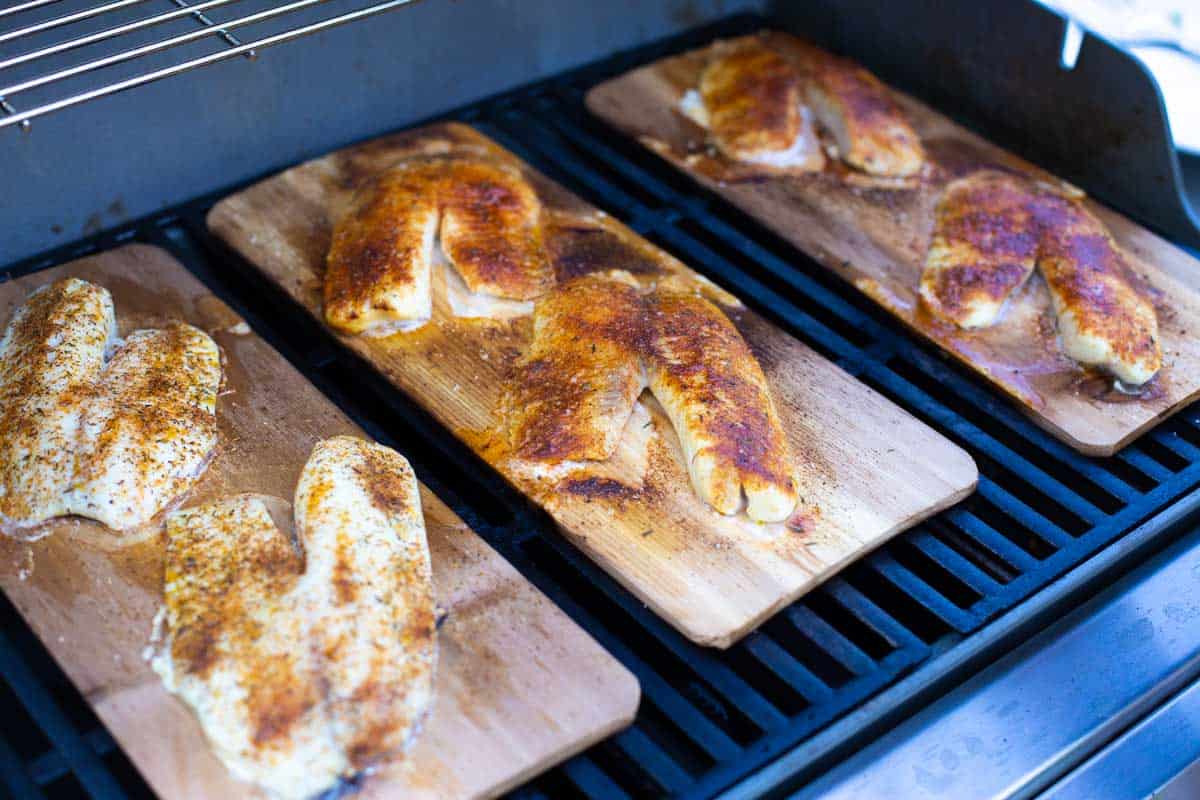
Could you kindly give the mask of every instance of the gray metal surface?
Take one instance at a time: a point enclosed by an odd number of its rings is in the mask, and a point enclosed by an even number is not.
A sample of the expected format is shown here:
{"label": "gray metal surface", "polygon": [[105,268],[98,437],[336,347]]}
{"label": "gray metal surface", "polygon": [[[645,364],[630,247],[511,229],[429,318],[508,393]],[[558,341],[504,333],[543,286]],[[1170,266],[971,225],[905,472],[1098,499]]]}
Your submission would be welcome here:
{"label": "gray metal surface", "polygon": [[177,203],[496,92],[738,11],[762,8],[755,0],[470,0],[426,0],[421,3],[264,52],[257,60],[235,59],[39,119],[27,134],[10,127],[0,134],[0,263],[6,263]]}
{"label": "gray metal surface", "polygon": [[[1029,797],[1047,788],[1200,675],[1200,532],[1198,528],[1159,556],[935,703],[849,758],[795,795],[808,800],[875,797],[968,799]],[[1138,797],[1124,791],[1091,797]],[[1176,746],[1195,744],[1194,731]]]}
{"label": "gray metal surface", "polygon": [[1108,798],[1137,798],[1173,796],[1190,800],[1200,797],[1200,789],[1195,772],[1200,771],[1200,684],[1192,684],[1042,794],[1038,800],[1104,800]]}
{"label": "gray metal surface", "polygon": [[865,63],[893,84],[909,90],[1026,157],[1079,184],[1092,194],[1183,243],[1200,247],[1200,218],[1188,199],[1160,93],[1150,73],[1137,59],[1092,34],[1085,34],[1072,69],[1061,66],[1066,20],[1036,3],[1007,0],[975,0],[967,4],[950,0],[911,0],[883,3],[872,0],[816,0],[802,3],[774,2],[772,11],[793,29]]}

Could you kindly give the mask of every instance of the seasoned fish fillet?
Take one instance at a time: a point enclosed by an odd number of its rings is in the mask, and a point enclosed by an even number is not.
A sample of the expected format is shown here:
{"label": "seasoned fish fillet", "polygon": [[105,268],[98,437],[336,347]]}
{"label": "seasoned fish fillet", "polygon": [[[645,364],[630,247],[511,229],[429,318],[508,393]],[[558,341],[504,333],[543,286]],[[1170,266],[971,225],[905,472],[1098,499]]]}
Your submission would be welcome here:
{"label": "seasoned fish fillet", "polygon": [[280,798],[309,798],[408,746],[431,706],[436,658],[435,617],[430,564],[417,482],[406,460],[393,450],[350,437],[338,437],[318,443],[301,475],[295,497],[296,544],[276,527],[264,498],[243,495],[172,514],[168,520],[165,583],[165,641],[151,664],[166,686],[192,708],[216,753],[237,778],[256,783]]}
{"label": "seasoned fish fillet", "polygon": [[1059,335],[1065,354],[1082,364],[1097,367],[1111,374],[1127,387],[1137,387],[1152,379],[1161,367],[1162,360],[1156,313],[1151,303],[1132,286],[1129,267],[1105,226],[1076,201],[1042,192],[1034,205],[1042,231],[1038,263],[1048,286],[1057,318]]}
{"label": "seasoned fish fillet", "polygon": [[431,706],[436,655],[436,620],[429,553],[417,479],[406,459],[391,448],[342,435],[317,444],[298,482],[295,500],[295,522],[306,553],[306,571],[298,591],[306,618],[312,622],[324,680],[329,684],[326,699],[332,714],[335,737],[355,771],[367,768],[385,756],[405,749]]}
{"label": "seasoned fish fillet", "polygon": [[534,189],[516,169],[481,159],[458,158],[447,161],[439,193],[442,211],[441,244],[446,256],[462,276],[469,289],[509,299],[530,300],[544,294],[553,284],[553,271],[544,249],[540,219],[541,205]]}
{"label": "seasoned fish fillet", "polygon": [[696,492],[722,515],[738,513],[745,495],[747,516],[754,521],[768,522],[785,520],[795,506],[798,498],[788,445],[775,409],[765,375],[739,332],[717,306],[697,294],[661,289],[647,297],[651,335],[646,367],[650,390],[666,412],[680,440],[687,468]]}
{"label": "seasoned fish fillet", "polygon": [[431,272],[435,242],[440,237],[441,248],[470,291],[516,300],[530,300],[542,294],[553,284],[553,271],[542,244],[541,206],[535,191],[516,169],[486,159],[457,156],[414,158],[375,177],[361,190],[335,229],[327,261],[324,291],[326,321],[349,334],[373,330],[384,334],[428,319],[431,314]]}
{"label": "seasoned fish fillet", "polygon": [[93,396],[83,413],[76,448],[75,474],[65,496],[67,512],[94,519],[118,531],[144,524],[188,490],[203,471],[217,445],[216,401],[223,377],[218,347],[208,335],[187,323],[173,322],[163,329],[136,331],[129,335],[100,376]]}
{"label": "seasoned fish fillet", "polygon": [[536,304],[533,343],[517,367],[510,403],[510,432],[517,457],[543,463],[606,459],[612,455],[640,392],[648,387],[665,409],[679,437],[693,486],[702,499],[722,514],[737,514],[745,495],[747,516],[758,522],[780,521],[789,515],[798,501],[788,446],[763,372],[736,328],[713,303],[676,281],[665,281],[647,296],[638,292],[631,278],[619,274],[583,276],[567,282]]}
{"label": "seasoned fish fillet", "polygon": [[93,382],[103,366],[106,352],[116,334],[113,302],[106,289],[79,279],[65,279],[35,290],[17,310],[0,340],[0,531],[13,532],[67,512],[63,495],[73,475],[75,440]]}
{"label": "seasoned fish fillet", "polygon": [[698,89],[703,111],[699,122],[707,126],[718,149],[730,160],[781,168],[820,169],[824,160],[812,126],[802,112],[800,76],[792,65],[778,53],[758,43],[739,46],[731,52],[712,61],[702,73]]}
{"label": "seasoned fish fillet", "polygon": [[591,274],[571,280],[536,302],[532,345],[518,364],[510,402],[510,429],[514,452],[521,458],[551,463],[564,460],[602,460],[611,456],[645,382],[640,359],[645,337],[645,319],[642,299],[634,281],[622,275]]}
{"label": "seasoned fish fillet", "polygon": [[1041,269],[1051,296],[1064,353],[1081,364],[1096,367],[1114,375],[1124,387],[1137,387],[1151,379],[1162,366],[1156,313],[1151,302],[1135,288],[1128,264],[1105,227],[1073,197],[1064,196],[1020,177],[986,169],[952,182],[938,204],[934,232],[919,290],[923,303],[936,315],[966,329],[994,325],[1007,298],[1021,286],[1034,268]]}
{"label": "seasoned fish fillet", "polygon": [[327,323],[347,333],[361,333],[372,329],[385,334],[429,319],[432,313],[431,276],[431,254],[439,218],[436,196],[423,190],[422,165],[410,163],[379,175],[362,187],[334,230],[324,278],[324,306]]}
{"label": "seasoned fish fillet", "polygon": [[937,205],[933,235],[920,284],[919,293],[927,308],[935,315],[962,328],[981,328],[994,324],[1009,297],[1024,284],[1035,268],[1039,233],[1029,203],[1029,187],[1023,179],[999,171],[983,170],[953,181],[946,188]]}
{"label": "seasoned fish fillet", "polygon": [[853,62],[822,52],[807,64],[806,99],[820,123],[836,141],[839,158],[849,165],[873,176],[901,178],[915,175],[924,164],[925,156],[918,136],[883,84],[871,73]]}

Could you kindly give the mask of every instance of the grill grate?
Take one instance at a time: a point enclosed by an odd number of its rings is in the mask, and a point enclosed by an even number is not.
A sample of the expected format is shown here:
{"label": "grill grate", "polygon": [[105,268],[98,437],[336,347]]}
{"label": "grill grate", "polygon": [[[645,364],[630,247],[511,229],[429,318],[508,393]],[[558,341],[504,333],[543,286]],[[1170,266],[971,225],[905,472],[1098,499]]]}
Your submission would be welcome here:
{"label": "grill grate", "polygon": [[[174,253],[374,437],[402,447],[423,479],[520,570],[638,676],[645,696],[636,724],[515,792],[518,797],[648,797],[669,794],[709,796],[752,773],[919,667],[936,668],[965,637],[1200,485],[1200,410],[1189,408],[1112,459],[1085,458],[1048,437],[981,383],[914,339],[859,294],[743,215],[698,191],[664,164],[591,119],[582,106],[582,93],[604,77],[721,35],[745,32],[763,24],[758,18],[739,17],[470,106],[449,115],[477,126],[559,181],[720,282],[802,340],[969,450],[982,468],[978,492],[971,499],[906,533],[789,608],[726,653],[691,645],[554,532],[551,520],[504,484],[471,453],[369,370],[367,379],[318,326],[206,233],[202,222],[216,195],[10,268],[9,275],[34,271],[133,239],[159,245]],[[15,716],[0,744],[0,783],[18,797],[77,797],[81,786],[97,798],[148,796],[135,771],[7,602],[0,627],[0,709]]]}

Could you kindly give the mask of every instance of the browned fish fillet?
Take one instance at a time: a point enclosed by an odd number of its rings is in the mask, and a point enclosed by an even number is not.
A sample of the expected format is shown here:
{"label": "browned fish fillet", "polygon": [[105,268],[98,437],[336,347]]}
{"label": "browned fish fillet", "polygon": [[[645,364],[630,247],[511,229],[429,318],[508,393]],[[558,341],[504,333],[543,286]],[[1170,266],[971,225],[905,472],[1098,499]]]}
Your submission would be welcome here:
{"label": "browned fish fillet", "polygon": [[757,43],[745,43],[712,61],[702,73],[698,89],[703,108],[703,118],[718,149],[728,158],[735,161],[756,163],[771,167],[810,170],[821,169],[823,157],[813,131],[802,113],[800,77],[793,65],[772,49]]}
{"label": "browned fish fillet", "polygon": [[720,514],[737,514],[745,496],[747,516],[756,521],[779,521],[787,518],[797,503],[798,496],[788,444],[772,400],[766,377],[740,333],[717,306],[697,294],[660,289],[647,297],[651,335],[646,368],[650,390],[667,413],[678,436],[695,491]]}
{"label": "browned fish fillet", "polygon": [[995,323],[1008,299],[1028,278],[1035,268],[1039,233],[1029,205],[1029,186],[1023,179],[1000,171],[983,170],[954,181],[947,186],[937,205],[934,230],[919,288],[921,299],[933,314],[960,327],[971,329],[990,326]]}
{"label": "browned fish fillet", "polygon": [[963,328],[985,327],[996,323],[1004,304],[1035,267],[1040,269],[1050,292],[1063,351],[1078,363],[1103,369],[1131,388],[1150,380],[1162,366],[1156,311],[1151,302],[1135,287],[1129,266],[1105,226],[1078,201],[1016,176],[985,169],[950,183],[939,202],[933,236],[919,290],[923,303],[936,315]]}
{"label": "browned fish fillet", "polygon": [[521,458],[548,463],[583,460],[602,460],[611,456],[645,382],[639,359],[646,333],[642,302],[635,283],[622,276],[595,274],[572,279],[538,301],[535,307],[533,341],[528,351],[519,361],[508,404],[513,451]]}
{"label": "browned fish fillet", "polygon": [[925,156],[918,136],[884,85],[871,73],[854,62],[821,52],[807,62],[806,99],[820,123],[833,137],[837,144],[839,158],[851,166],[874,176],[899,178],[915,175],[924,164]]}
{"label": "browned fish fillet", "polygon": [[746,513],[755,521],[780,521],[789,515],[798,501],[788,446],[763,372],[736,328],[713,303],[698,294],[700,286],[668,281],[647,296],[640,293],[630,277],[591,275],[569,281],[536,304],[534,341],[518,365],[509,402],[510,433],[517,457],[545,464],[610,458],[641,391],[648,386],[665,409],[679,437],[693,486],[702,499],[722,514],[738,513],[746,497]]}
{"label": "browned fish fillet", "polygon": [[549,289],[553,281],[553,271],[544,250],[540,220],[541,206],[534,189],[516,169],[485,160],[455,159],[448,162],[439,193],[442,210],[441,243],[447,258],[457,269],[471,291],[520,300],[534,299]]}
{"label": "browned fish fillet", "polygon": [[1125,386],[1136,387],[1148,382],[1161,369],[1162,359],[1156,312],[1151,302],[1135,289],[1127,262],[1104,225],[1076,201],[1043,192],[1038,194],[1034,207],[1042,231],[1038,263],[1050,291],[1064,352],[1079,363],[1099,368],[1113,375]]}
{"label": "browned fish fillet", "polygon": [[297,544],[275,526],[266,497],[242,495],[170,515],[167,528],[165,643],[151,664],[169,688],[194,710],[211,745],[235,776],[261,785],[279,798],[308,798],[402,750],[409,745],[431,704],[437,641],[431,571],[417,481],[405,458],[385,447],[344,436],[319,442],[302,472],[294,498]]}
{"label": "browned fish fillet", "polygon": [[19,306],[0,340],[0,529],[11,534],[67,512],[64,495],[74,471],[74,455],[81,417],[91,395],[93,383],[103,367],[106,351],[116,334],[113,304],[107,289],[71,277],[37,289]]}
{"label": "browned fish fillet", "polygon": [[431,255],[439,218],[436,196],[425,189],[425,166],[408,163],[377,176],[362,187],[334,230],[324,278],[324,306],[327,323],[347,333],[359,333],[372,329],[390,333],[404,324],[427,320],[432,314]]}
{"label": "browned fish fillet", "polygon": [[746,46],[713,61],[702,73],[699,88],[714,139],[720,149],[729,157],[736,160],[751,160],[766,153],[787,150],[795,140],[801,129],[799,76],[791,65],[778,54],[766,47]]}
{"label": "browned fish fillet", "polygon": [[375,177],[364,186],[336,227],[327,260],[324,291],[326,320],[334,327],[353,334],[373,329],[384,334],[428,319],[431,313],[431,269],[435,237],[440,233],[441,249],[471,291],[517,300],[535,299],[552,285],[553,273],[542,242],[540,201],[532,187],[516,169],[487,159],[454,156],[413,158]]}

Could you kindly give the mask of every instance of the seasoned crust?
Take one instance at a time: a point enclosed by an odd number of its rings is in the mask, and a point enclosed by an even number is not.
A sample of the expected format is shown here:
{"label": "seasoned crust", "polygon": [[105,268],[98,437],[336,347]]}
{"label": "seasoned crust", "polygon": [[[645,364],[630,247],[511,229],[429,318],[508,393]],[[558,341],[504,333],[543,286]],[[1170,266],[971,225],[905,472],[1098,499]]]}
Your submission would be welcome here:
{"label": "seasoned crust", "polygon": [[721,514],[736,514],[746,496],[748,517],[757,521],[779,521],[789,516],[798,499],[789,447],[773,403],[765,375],[739,332],[713,303],[694,293],[659,289],[646,298],[652,333],[647,368],[649,388],[665,409],[679,437],[693,485],[704,500]]}
{"label": "seasoned crust", "polygon": [[63,496],[73,474],[75,443],[81,417],[104,362],[105,353],[116,334],[113,302],[106,288],[70,277],[35,290],[15,312],[0,340],[0,488],[0,528],[11,534],[67,512]]}
{"label": "seasoned crust", "polygon": [[666,410],[679,438],[693,486],[702,499],[723,515],[739,512],[744,494],[749,517],[760,522],[786,519],[798,500],[788,445],[772,401],[765,376],[742,336],[717,306],[697,293],[701,287],[667,279],[645,294],[628,273],[593,274],[568,281],[539,302],[535,310],[534,339],[528,352],[518,363],[509,390],[509,431],[516,457],[549,466],[567,461],[604,460],[613,455],[640,392],[648,387]]}
{"label": "seasoned crust", "polygon": [[216,402],[223,378],[218,346],[205,332],[178,320],[161,329],[135,331],[128,336],[107,365],[82,416],[73,479],[66,495],[67,511],[97,520],[117,531],[143,525],[191,488],[217,448]]}
{"label": "seasoned crust", "polygon": [[1152,303],[1138,289],[1127,262],[1104,225],[1076,199],[1062,195],[1017,176],[993,170],[981,170],[950,183],[939,202],[934,231],[919,291],[925,305],[934,315],[967,329],[995,324],[1005,301],[1037,267],[1045,278],[1057,319],[1062,350],[1078,363],[1106,370],[1127,386],[1141,386],[1159,371],[1162,361],[1156,313]]}
{"label": "seasoned crust", "polygon": [[836,140],[840,158],[851,166],[873,176],[898,178],[914,176],[923,167],[925,156],[919,137],[884,85],[872,73],[851,61],[826,53],[819,53],[807,64],[806,99],[819,121]]}
{"label": "seasoned crust", "polygon": [[1033,207],[1042,231],[1038,262],[1047,283],[1058,319],[1060,337],[1066,354],[1082,364],[1099,367],[1109,372],[1127,386],[1139,386],[1150,380],[1161,368],[1162,360],[1156,312],[1151,302],[1135,289],[1128,264],[1103,224],[1077,202],[1047,193],[1039,193]]}
{"label": "seasoned crust", "polygon": [[258,783],[280,797],[307,798],[407,747],[428,710],[437,651],[430,566],[417,484],[408,462],[392,450],[347,436],[319,442],[300,476],[295,499],[296,543],[276,527],[268,504],[283,502],[244,494],[169,516],[165,574],[166,642],[152,663],[169,690],[177,693],[195,712],[213,748],[237,777]]}
{"label": "seasoned crust", "polygon": [[424,321],[431,315],[431,266],[435,237],[440,233],[442,249],[471,291],[517,300],[533,299],[552,285],[553,274],[545,252],[541,227],[541,205],[534,190],[516,168],[482,157],[459,155],[413,157],[370,179],[356,195],[349,208],[336,225],[327,259],[324,289],[325,318],[332,326],[349,333],[360,333],[374,327]]}
{"label": "seasoned crust", "polygon": [[785,151],[792,147],[801,132],[802,122],[800,107],[801,96],[799,75],[790,63],[770,48],[755,44],[746,44],[712,61],[701,74],[699,88],[714,142],[724,155],[735,161],[755,161],[773,153]]}
{"label": "seasoned crust", "polygon": [[1009,297],[1025,282],[1035,267],[1038,242],[1036,222],[1028,206],[1028,187],[1021,178],[995,170],[982,170],[954,181],[947,186],[937,205],[933,235],[921,280],[919,292],[928,309],[936,316],[964,328],[988,327],[995,322]]}
{"label": "seasoned crust", "polygon": [[508,403],[513,452],[520,458],[548,463],[570,460],[604,460],[612,454],[645,381],[638,358],[645,348],[646,329],[641,297],[635,283],[620,276],[593,274],[571,280],[539,300],[535,307],[533,341],[518,363]]}

